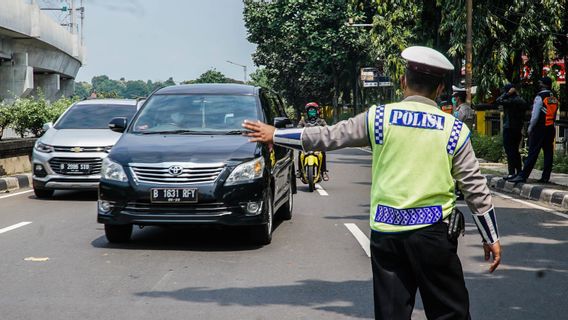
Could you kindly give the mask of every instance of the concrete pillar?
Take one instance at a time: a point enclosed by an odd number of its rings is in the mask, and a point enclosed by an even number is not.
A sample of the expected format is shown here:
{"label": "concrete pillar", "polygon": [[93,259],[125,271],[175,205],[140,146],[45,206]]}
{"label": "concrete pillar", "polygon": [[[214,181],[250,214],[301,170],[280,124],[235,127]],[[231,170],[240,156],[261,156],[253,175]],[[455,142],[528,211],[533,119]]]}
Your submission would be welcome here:
{"label": "concrete pillar", "polygon": [[66,79],[61,79],[61,83],[60,87],[61,87],[60,93],[58,98],[61,97],[71,97],[74,95],[75,89],[75,80],[70,78],[64,78]]}
{"label": "concrete pillar", "polygon": [[3,62],[0,66],[0,98],[7,100],[12,100],[18,97],[24,97],[30,95],[34,87],[34,79],[33,68],[28,65],[28,53],[14,53],[12,56],[12,60]]}
{"label": "concrete pillar", "polygon": [[61,88],[60,83],[60,74],[34,74],[34,85],[35,89],[34,91],[34,95],[38,95],[40,91],[41,91],[46,100],[51,101],[57,100],[59,97],[59,92]]}

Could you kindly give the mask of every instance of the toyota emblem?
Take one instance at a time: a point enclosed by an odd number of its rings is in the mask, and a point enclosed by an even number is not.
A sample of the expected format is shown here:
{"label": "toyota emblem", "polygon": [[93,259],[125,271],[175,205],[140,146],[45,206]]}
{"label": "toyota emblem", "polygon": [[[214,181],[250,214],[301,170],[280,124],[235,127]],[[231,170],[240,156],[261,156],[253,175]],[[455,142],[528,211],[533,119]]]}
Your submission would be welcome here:
{"label": "toyota emblem", "polygon": [[182,174],[183,172],[183,167],[178,165],[173,165],[175,166],[170,166],[168,170],[171,175],[174,176],[178,176]]}

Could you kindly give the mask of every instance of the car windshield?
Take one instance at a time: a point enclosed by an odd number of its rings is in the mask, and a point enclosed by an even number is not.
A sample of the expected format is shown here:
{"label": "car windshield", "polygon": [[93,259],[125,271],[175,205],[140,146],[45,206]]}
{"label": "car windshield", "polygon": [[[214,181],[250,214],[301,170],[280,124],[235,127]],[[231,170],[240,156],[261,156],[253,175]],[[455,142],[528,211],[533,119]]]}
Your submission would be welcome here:
{"label": "car windshield", "polygon": [[132,133],[160,133],[197,134],[201,133],[214,134],[226,134],[237,133],[242,130],[241,124],[245,119],[254,120],[260,119],[255,97],[243,95],[155,95],[147,101],[132,127]]}
{"label": "car windshield", "polygon": [[124,117],[131,119],[136,111],[136,105],[90,104],[79,104],[73,106],[57,123],[55,127],[57,129],[108,129],[108,124],[110,120],[116,117]]}

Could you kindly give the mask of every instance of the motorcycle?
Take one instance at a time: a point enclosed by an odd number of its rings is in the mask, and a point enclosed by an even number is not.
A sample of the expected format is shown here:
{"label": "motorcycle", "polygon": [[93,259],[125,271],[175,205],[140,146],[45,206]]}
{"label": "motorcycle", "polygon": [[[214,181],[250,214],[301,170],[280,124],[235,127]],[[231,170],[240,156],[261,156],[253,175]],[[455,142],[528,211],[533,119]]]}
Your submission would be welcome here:
{"label": "motorcycle", "polygon": [[300,179],[304,184],[308,184],[309,192],[313,192],[315,188],[315,184],[322,181],[322,172],[323,154],[317,151],[315,152],[300,152]]}

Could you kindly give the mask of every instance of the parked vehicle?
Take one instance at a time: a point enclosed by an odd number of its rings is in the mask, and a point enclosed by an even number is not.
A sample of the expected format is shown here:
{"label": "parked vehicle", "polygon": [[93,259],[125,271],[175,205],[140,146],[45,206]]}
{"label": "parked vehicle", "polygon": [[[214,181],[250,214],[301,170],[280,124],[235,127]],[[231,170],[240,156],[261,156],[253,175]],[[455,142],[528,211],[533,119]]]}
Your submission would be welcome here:
{"label": "parked vehicle", "polygon": [[53,124],[44,125],[45,134],[37,140],[32,154],[33,186],[35,194],[38,198],[47,198],[52,196],[55,190],[62,189],[84,189],[97,190],[100,177],[102,162],[112,147],[120,137],[120,133],[108,131],[108,122],[116,117],[132,118],[137,108],[135,100],[101,99],[103,100],[87,100],[75,103]]}
{"label": "parked vehicle", "polygon": [[314,192],[316,183],[322,182],[322,168],[323,156],[321,152],[308,152],[307,153],[301,152],[300,155],[301,168],[300,169],[300,178],[303,183],[308,185],[309,192]]}
{"label": "parked vehicle", "polygon": [[295,189],[293,156],[290,150],[279,147],[269,148],[262,144],[251,143],[243,136],[242,123],[245,119],[266,121],[278,127],[290,126],[291,122],[285,115],[283,106],[279,97],[270,91],[253,86],[230,84],[205,84],[166,87],[155,92],[147,100],[131,122],[124,118],[114,118],[108,126],[116,132],[124,133],[103,163],[98,205],[98,222],[105,224],[105,234],[109,242],[122,242],[130,240],[133,226],[195,224],[217,224],[231,226],[248,226],[255,241],[261,244],[271,243],[274,215],[278,211],[283,219],[291,219]]}

